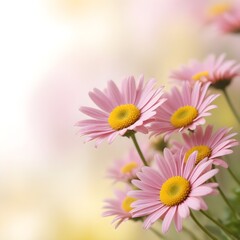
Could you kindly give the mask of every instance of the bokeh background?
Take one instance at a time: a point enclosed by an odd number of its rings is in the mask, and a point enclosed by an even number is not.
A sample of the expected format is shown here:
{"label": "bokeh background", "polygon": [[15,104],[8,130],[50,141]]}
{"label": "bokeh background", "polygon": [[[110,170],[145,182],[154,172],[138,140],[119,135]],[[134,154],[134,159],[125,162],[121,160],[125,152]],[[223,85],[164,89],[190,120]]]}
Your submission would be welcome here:
{"label": "bokeh background", "polygon": [[[98,0],[13,0],[0,2],[0,75],[1,83],[0,106],[1,110],[0,131],[0,240],[87,240],[158,239],[150,232],[143,230],[140,223],[127,222],[115,230],[111,223],[112,218],[101,218],[103,199],[114,196],[112,191],[114,187],[110,180],[105,178],[107,166],[129,149],[128,138],[119,138],[110,145],[103,143],[97,150],[92,143],[84,144],[74,124],[85,117],[77,110],[83,105],[93,106],[87,93],[95,87],[102,89],[106,86],[106,82],[112,78],[118,85],[124,76],[144,74],[146,79],[153,77],[162,85],[166,85],[170,70],[176,68],[194,58],[203,59],[210,53],[220,54],[226,52],[228,59],[240,60],[240,37],[236,35],[221,35],[212,27],[202,25],[206,4],[214,1],[167,0]],[[218,101],[219,107],[208,121],[217,127],[230,126],[239,131],[238,126],[227,105],[224,98],[220,97]],[[228,89],[236,107],[240,108],[239,94],[240,84],[237,78]],[[186,233],[178,235],[172,227],[167,239],[193,239]],[[221,182],[229,195],[235,183],[222,175]],[[224,214],[224,203],[213,206],[214,211],[222,210],[220,214]],[[236,172],[240,172],[237,161],[231,161],[230,164]],[[195,226],[190,220],[185,223],[196,232]],[[199,239],[204,239],[201,232],[198,232]],[[155,229],[161,229],[157,222]],[[209,204],[217,200],[209,199]]]}

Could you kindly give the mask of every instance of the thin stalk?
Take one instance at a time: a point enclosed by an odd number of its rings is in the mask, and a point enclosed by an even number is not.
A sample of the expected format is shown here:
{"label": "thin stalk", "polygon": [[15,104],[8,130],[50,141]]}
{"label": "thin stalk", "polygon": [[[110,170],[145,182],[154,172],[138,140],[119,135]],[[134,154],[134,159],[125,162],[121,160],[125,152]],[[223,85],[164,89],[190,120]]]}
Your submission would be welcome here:
{"label": "thin stalk", "polygon": [[195,217],[192,213],[191,211],[190,213],[193,220],[199,227],[207,236],[213,240],[219,240],[213,236],[206,228],[202,225],[201,224]]}
{"label": "thin stalk", "polygon": [[[151,227],[150,229],[153,233],[159,237],[161,238],[159,239],[164,239],[164,236],[156,230],[155,229]],[[140,220],[143,222],[143,219]],[[165,237],[165,239],[166,239],[166,238]]]}
{"label": "thin stalk", "polygon": [[[237,220],[238,218],[237,214],[236,216],[236,211],[235,210],[232,206],[230,202],[229,202],[227,198],[223,192],[220,187],[217,187],[218,190],[221,196],[232,212],[233,214],[236,218]],[[217,180],[215,176],[214,175],[213,179],[216,183],[217,181]]]}
{"label": "thin stalk", "polygon": [[135,133],[132,133],[130,136],[133,142],[140,157],[142,161],[145,166],[148,166],[147,161],[146,161],[144,156],[140,148],[136,138]]}
{"label": "thin stalk", "polygon": [[[222,230],[226,233],[232,235],[230,236],[229,237],[234,240],[236,237],[238,240],[238,236],[237,236],[233,233],[225,226],[224,225],[213,218],[208,214],[205,212],[201,210],[200,211],[201,213],[214,223]],[[235,238],[230,237],[232,236]]]}
{"label": "thin stalk", "polygon": [[151,231],[161,239],[164,239],[164,236],[156,230],[154,228],[150,228]]}
{"label": "thin stalk", "polygon": [[222,90],[228,104],[232,111],[232,112],[239,123],[240,123],[240,117],[239,117],[237,112],[234,107],[226,90],[224,87]]}
{"label": "thin stalk", "polygon": [[227,169],[229,173],[236,182],[240,185],[240,181],[232,171],[229,166]]}
{"label": "thin stalk", "polygon": [[191,238],[191,240],[198,240],[198,239],[192,231],[184,226],[183,227],[183,231],[185,231]]}

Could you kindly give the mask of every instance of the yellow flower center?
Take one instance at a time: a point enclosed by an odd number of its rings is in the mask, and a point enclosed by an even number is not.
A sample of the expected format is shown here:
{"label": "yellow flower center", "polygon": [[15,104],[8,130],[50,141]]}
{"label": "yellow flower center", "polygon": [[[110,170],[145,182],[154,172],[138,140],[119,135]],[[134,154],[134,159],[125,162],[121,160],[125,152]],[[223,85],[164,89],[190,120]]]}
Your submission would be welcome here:
{"label": "yellow flower center", "polygon": [[121,105],[114,108],[110,114],[108,120],[110,126],[115,130],[120,130],[124,128],[128,127],[134,123],[140,118],[141,114],[140,110],[134,105],[132,104],[123,104],[125,105]]}
{"label": "yellow flower center", "polygon": [[125,165],[121,168],[121,172],[127,174],[125,173],[130,173],[133,169],[137,168],[138,164],[136,162],[132,161],[133,162],[130,162]]}
{"label": "yellow flower center", "polygon": [[131,205],[135,200],[136,202],[136,199],[128,196],[123,200],[122,205],[122,209],[127,212],[130,212],[133,208],[132,209]]}
{"label": "yellow flower center", "polygon": [[209,77],[209,72],[207,71],[203,71],[198,73],[197,73],[194,75],[192,77],[193,80],[198,81],[202,79],[204,77]]}
{"label": "yellow flower center", "polygon": [[230,5],[226,3],[225,4],[221,3],[223,4],[219,4],[213,5],[213,6],[209,8],[208,13],[209,16],[211,17],[215,17],[220,15],[230,10],[231,8],[231,6]]}
{"label": "yellow flower center", "polygon": [[180,176],[174,176],[165,181],[162,186],[160,192],[160,201],[166,205],[169,206],[174,206],[179,204],[183,202],[188,196],[191,190],[191,188],[190,184],[188,180]]}
{"label": "yellow flower center", "polygon": [[202,160],[205,158],[210,156],[212,151],[208,146],[204,145],[198,145],[200,146],[195,146],[188,150],[185,155],[185,160],[183,161],[187,162],[188,159],[191,154],[195,151],[199,152],[197,154],[196,164],[197,164]]}
{"label": "yellow flower center", "polygon": [[172,115],[170,121],[173,126],[178,128],[183,127],[185,127],[192,123],[194,119],[198,116],[198,112],[196,108],[192,106],[183,106],[176,110]]}

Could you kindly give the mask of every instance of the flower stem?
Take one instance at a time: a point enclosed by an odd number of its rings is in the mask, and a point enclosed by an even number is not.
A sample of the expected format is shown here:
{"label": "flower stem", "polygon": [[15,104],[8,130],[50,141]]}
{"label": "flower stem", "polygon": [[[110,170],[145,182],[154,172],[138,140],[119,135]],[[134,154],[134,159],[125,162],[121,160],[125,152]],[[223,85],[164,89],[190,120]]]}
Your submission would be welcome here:
{"label": "flower stem", "polygon": [[183,227],[183,231],[185,231],[191,238],[191,240],[198,240],[194,233],[189,229],[184,226]]}
{"label": "flower stem", "polygon": [[240,181],[232,171],[229,167],[227,169],[229,173],[236,182],[240,185]]}
{"label": "flower stem", "polygon": [[195,217],[192,213],[193,212],[190,212],[191,216],[194,221],[205,234],[209,236],[212,240],[216,240],[218,239],[214,237],[205,227],[200,224],[200,223]]}
{"label": "flower stem", "polygon": [[[151,228],[153,227],[149,228],[153,233],[159,237],[161,238],[159,239],[166,239],[163,235],[153,228]],[[143,222],[143,219],[140,220]]]}
{"label": "flower stem", "polygon": [[233,113],[235,117],[238,121],[240,124],[240,118],[237,113],[232,103],[228,94],[226,90],[226,88],[223,88],[222,90],[227,101],[230,108],[231,108],[232,112]]}
{"label": "flower stem", "polygon": [[[232,239],[238,238],[235,234],[230,231],[229,230],[228,228],[221,223],[216,220],[210,216],[210,215],[205,212],[201,210],[200,211],[201,213],[214,223],[221,229],[226,233],[232,235],[230,236],[228,236]],[[233,236],[235,238],[230,237]]]}
{"label": "flower stem", "polygon": [[[237,217],[236,212],[235,210],[232,206],[223,192],[220,187],[217,187],[218,190],[221,196],[232,212],[233,214],[236,218],[237,219],[238,219],[238,215]],[[217,182],[217,180],[215,176],[213,178],[214,182]]]}
{"label": "flower stem", "polygon": [[135,133],[132,133],[130,136],[133,142],[140,157],[142,161],[145,166],[149,166],[148,165],[140,148],[136,138]]}
{"label": "flower stem", "polygon": [[156,230],[154,228],[150,228],[151,231],[161,239],[164,239],[164,236]]}

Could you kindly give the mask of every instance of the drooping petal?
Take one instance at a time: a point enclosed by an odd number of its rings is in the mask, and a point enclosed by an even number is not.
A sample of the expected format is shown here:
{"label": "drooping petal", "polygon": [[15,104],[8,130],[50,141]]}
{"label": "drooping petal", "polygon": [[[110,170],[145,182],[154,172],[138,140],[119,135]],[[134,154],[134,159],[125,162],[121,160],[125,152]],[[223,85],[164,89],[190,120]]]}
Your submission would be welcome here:
{"label": "drooping petal", "polygon": [[173,206],[175,207],[171,207],[166,214],[162,223],[162,232],[165,233],[167,232],[169,228],[173,218],[176,212],[177,208],[177,206]]}

